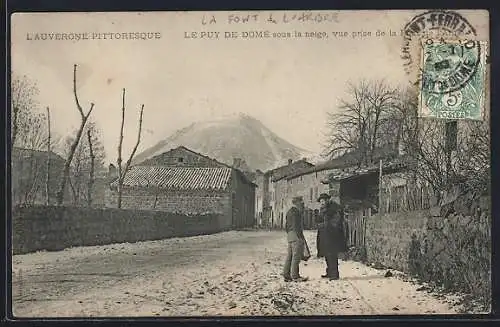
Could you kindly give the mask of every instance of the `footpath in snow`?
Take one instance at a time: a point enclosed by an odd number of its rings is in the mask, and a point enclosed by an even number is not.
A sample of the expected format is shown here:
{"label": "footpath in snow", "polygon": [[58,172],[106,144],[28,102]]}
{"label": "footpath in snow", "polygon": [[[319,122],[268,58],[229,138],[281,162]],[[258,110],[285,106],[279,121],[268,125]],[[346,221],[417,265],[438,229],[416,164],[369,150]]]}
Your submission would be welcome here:
{"label": "footpath in snow", "polygon": [[311,279],[305,283],[285,283],[280,275],[286,251],[285,235],[278,231],[232,231],[213,235],[126,244],[74,248],[57,252],[40,252],[13,257],[13,279],[14,315],[21,317],[90,317],[119,316],[208,316],[319,315],[440,314],[457,314],[457,297],[430,294],[420,285],[406,281],[395,271],[392,277],[384,277],[386,271],[373,269],[360,263],[349,261],[340,261],[341,280],[331,281],[320,278],[325,269],[324,260],[315,258],[315,231],[305,231],[313,256],[309,261],[301,264],[301,274]]}

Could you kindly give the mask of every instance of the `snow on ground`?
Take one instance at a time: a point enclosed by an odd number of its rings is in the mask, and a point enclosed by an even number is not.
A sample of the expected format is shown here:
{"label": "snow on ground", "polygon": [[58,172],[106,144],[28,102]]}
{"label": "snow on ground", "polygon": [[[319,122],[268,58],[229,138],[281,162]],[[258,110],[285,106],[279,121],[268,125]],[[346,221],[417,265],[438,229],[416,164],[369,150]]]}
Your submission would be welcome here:
{"label": "snow on ground", "polygon": [[[441,297],[422,291],[420,285],[408,282],[398,277],[384,277],[386,270],[377,270],[353,261],[340,261],[341,280],[331,281],[320,278],[325,269],[324,260],[313,257],[307,262],[301,264],[301,274],[311,279],[305,283],[285,283],[280,276],[286,250],[284,232],[274,231],[232,231],[212,235],[125,244],[73,248],[57,252],[40,252],[13,257],[13,310],[15,316],[26,317],[166,316],[242,315],[246,316],[279,315],[442,314],[457,313],[456,302],[458,298],[451,296]],[[315,232],[305,231],[311,251],[315,254]]]}

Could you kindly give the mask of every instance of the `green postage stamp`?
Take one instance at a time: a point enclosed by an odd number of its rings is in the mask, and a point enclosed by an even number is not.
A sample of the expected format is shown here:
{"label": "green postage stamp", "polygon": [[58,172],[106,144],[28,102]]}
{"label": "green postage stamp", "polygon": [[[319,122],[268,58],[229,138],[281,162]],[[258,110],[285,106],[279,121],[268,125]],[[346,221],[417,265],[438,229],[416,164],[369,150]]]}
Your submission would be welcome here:
{"label": "green postage stamp", "polygon": [[487,44],[481,41],[465,40],[433,40],[429,39],[422,44],[421,67],[422,78],[420,85],[420,116],[425,117],[447,119],[465,119],[482,120],[484,112],[486,91],[486,60]]}

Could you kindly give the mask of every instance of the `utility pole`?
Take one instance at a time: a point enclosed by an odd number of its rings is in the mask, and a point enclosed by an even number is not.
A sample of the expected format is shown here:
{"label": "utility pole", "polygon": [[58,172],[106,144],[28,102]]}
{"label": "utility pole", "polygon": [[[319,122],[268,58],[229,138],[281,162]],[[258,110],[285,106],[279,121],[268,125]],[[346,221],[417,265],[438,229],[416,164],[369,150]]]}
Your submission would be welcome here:
{"label": "utility pole", "polygon": [[50,157],[51,151],[51,134],[50,113],[50,109],[51,108],[47,107],[47,126],[48,130],[47,149],[47,160],[46,183],[45,188],[46,186],[46,206],[50,205],[50,172],[51,166],[50,168],[51,155]]}
{"label": "utility pole", "polygon": [[381,158],[379,161],[379,168],[378,185],[379,183],[378,192],[378,211],[379,215],[381,213],[382,203],[382,173],[383,173],[382,169],[383,165],[382,160]]}
{"label": "utility pole", "polygon": [[458,124],[456,120],[446,122],[445,133],[445,139],[446,161],[446,182],[448,186],[451,186],[452,162],[452,152],[457,149],[457,144]]}

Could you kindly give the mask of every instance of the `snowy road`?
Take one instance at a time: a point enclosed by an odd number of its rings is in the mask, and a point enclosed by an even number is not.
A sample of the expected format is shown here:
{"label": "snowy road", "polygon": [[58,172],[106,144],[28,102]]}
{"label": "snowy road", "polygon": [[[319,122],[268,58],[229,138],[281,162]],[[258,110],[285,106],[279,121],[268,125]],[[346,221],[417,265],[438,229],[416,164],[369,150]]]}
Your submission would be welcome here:
{"label": "snowy road", "polygon": [[[13,257],[13,315],[21,317],[172,316],[196,315],[333,315],[457,313],[451,304],[457,299],[446,297],[438,298],[422,290],[419,286],[395,277],[384,278],[385,271],[367,267],[359,263],[348,261],[340,261],[341,280],[330,281],[319,278],[324,272],[324,261],[313,257],[306,263],[301,263],[301,274],[309,277],[310,281],[303,283],[284,283],[280,275],[286,249],[284,232],[252,231],[233,231],[213,235],[126,244],[74,248],[58,252],[41,252]],[[311,249],[315,255],[315,232],[305,231]]]}

